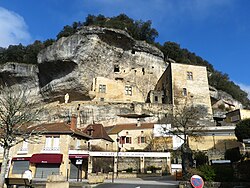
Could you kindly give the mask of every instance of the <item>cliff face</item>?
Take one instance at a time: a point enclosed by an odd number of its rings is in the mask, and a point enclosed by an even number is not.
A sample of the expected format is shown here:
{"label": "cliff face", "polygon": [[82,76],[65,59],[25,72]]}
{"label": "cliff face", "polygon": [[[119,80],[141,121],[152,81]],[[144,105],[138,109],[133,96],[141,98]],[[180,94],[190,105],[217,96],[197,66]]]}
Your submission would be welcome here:
{"label": "cliff face", "polygon": [[3,86],[7,86],[5,85],[12,86],[19,86],[23,88],[24,89],[29,90],[29,94],[33,97],[34,100],[40,101],[42,100],[42,96],[40,94],[39,84],[38,73],[38,67],[35,65],[25,64],[13,62],[8,62],[8,63],[1,65],[0,66],[0,85]]}
{"label": "cliff face", "polygon": [[[97,77],[103,77],[111,79],[115,79],[119,73],[125,82],[131,80],[141,80],[138,84],[138,86],[145,96],[154,86],[166,67],[166,63],[164,62],[162,52],[155,47],[148,44],[146,42],[136,41],[125,32],[123,31],[111,29],[95,27],[85,27],[77,33],[67,38],[62,38],[46,49],[40,52],[38,56],[39,67],[39,84],[41,88],[41,93],[45,100],[63,100],[65,92],[70,94],[72,100],[90,100],[89,92],[92,88],[93,79]],[[143,74],[147,73],[151,75],[148,79],[144,77],[142,81],[140,75],[134,73],[139,69]],[[151,83],[145,88],[144,82]],[[119,69],[119,72],[114,71],[115,67]]]}

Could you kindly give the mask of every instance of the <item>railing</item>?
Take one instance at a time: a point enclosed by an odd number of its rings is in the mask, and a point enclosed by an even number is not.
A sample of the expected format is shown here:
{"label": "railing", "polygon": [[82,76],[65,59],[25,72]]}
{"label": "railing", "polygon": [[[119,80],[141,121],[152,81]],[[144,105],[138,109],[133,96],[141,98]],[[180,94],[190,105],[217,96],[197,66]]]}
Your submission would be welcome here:
{"label": "railing", "polygon": [[43,151],[59,151],[61,149],[58,147],[45,147],[44,146]]}
{"label": "railing", "polygon": [[28,148],[20,148],[20,150],[16,153],[19,154],[27,154],[28,152]]}

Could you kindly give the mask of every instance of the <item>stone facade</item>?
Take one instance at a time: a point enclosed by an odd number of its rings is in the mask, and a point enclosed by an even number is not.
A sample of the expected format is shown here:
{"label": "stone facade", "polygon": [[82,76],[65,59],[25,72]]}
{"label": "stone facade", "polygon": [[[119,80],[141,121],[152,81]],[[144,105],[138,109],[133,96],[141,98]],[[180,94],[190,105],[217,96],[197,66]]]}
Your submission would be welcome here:
{"label": "stone facade", "polygon": [[116,102],[124,102],[128,103],[133,102],[145,102],[145,97],[138,87],[138,83],[129,81],[125,82],[123,80],[119,79],[112,80],[106,78],[98,77],[94,79],[92,92],[95,97],[93,100],[94,101]]}
{"label": "stone facade", "polygon": [[[45,172],[40,174],[37,173],[38,166],[43,166],[46,168],[52,165],[52,169],[55,168],[55,164],[51,164],[50,159],[61,155],[62,157],[61,161],[54,162],[56,163],[58,168],[58,173],[66,178],[71,172],[71,166],[72,160],[69,155],[69,150],[88,150],[88,143],[89,137],[85,136],[78,135],[74,135],[74,132],[69,132],[65,131],[63,134],[61,130],[56,130],[50,132],[44,133],[40,136],[39,141],[34,141],[30,143],[23,142],[13,147],[10,153],[10,159],[13,163],[10,165],[9,176],[12,177],[22,177],[22,172],[13,171],[15,161],[28,161],[29,165],[25,170],[29,169],[32,170],[32,176],[39,178],[46,178]],[[44,161],[34,162],[30,162],[34,155],[39,155],[38,158],[46,155],[47,157]],[[84,178],[87,171],[87,167],[84,162],[82,165],[81,176],[83,176],[78,178]],[[85,161],[87,164],[87,159]],[[44,165],[48,166],[46,167]]]}
{"label": "stone facade", "polygon": [[195,106],[201,105],[207,109],[208,118],[212,121],[212,111],[210,97],[208,81],[207,72],[206,67],[200,66],[190,65],[175,63],[170,63],[168,67],[162,76],[159,80],[155,88],[155,90],[159,91],[163,91],[163,102],[173,104],[173,106],[183,105],[187,104],[191,104]]}
{"label": "stone facade", "polygon": [[240,120],[244,120],[245,119],[250,118],[250,110],[244,109],[236,109],[238,110],[231,111],[226,114],[226,119],[224,120],[228,123],[236,123],[240,121]]}

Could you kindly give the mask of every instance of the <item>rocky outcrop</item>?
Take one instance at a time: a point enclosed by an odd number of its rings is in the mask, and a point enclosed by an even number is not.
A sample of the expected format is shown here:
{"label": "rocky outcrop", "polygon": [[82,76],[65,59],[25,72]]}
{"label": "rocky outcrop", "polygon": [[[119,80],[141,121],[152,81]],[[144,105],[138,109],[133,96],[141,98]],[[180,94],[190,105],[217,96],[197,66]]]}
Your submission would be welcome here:
{"label": "rocky outcrop", "polygon": [[[69,93],[71,97],[71,100],[90,100],[89,90],[91,92],[92,82],[95,77],[103,77],[111,79],[115,79],[119,73],[120,75],[124,81],[139,80],[143,82],[138,82],[138,86],[145,96],[145,99],[150,89],[153,89],[159,77],[164,71],[167,65],[164,61],[162,52],[155,47],[142,41],[136,41],[124,31],[112,29],[95,27],[84,27],[75,34],[69,37],[60,39],[52,45],[38,54],[39,70],[39,82],[41,89],[41,93],[45,99],[52,100],[62,100],[65,93]],[[142,80],[140,76],[141,74],[149,74],[151,76]],[[114,71],[114,66],[119,67],[119,72],[120,73]],[[142,73],[138,75],[138,70]]]}
{"label": "rocky outcrop", "polygon": [[244,107],[243,106],[242,103],[236,100],[229,94],[221,90],[217,90],[217,89],[211,86],[209,86],[210,93],[212,106],[213,112],[214,117],[225,117],[225,114],[229,111],[236,109],[240,109]]}
{"label": "rocky outcrop", "polygon": [[0,85],[3,86],[18,86],[22,88],[20,89],[28,90],[30,96],[34,99],[38,101],[42,100],[42,96],[40,94],[39,86],[38,71],[38,67],[35,65],[18,63],[14,62],[8,62],[0,66]]}

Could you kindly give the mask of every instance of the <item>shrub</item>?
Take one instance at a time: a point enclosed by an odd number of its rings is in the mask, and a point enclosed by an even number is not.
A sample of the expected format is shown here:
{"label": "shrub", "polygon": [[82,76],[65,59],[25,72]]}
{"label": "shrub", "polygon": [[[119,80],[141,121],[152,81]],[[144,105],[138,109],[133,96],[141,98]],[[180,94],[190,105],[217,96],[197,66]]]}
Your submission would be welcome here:
{"label": "shrub", "polygon": [[234,181],[235,177],[234,179],[234,173],[233,169],[231,165],[214,165],[213,167],[214,169],[216,174],[215,181],[224,182],[230,182]]}
{"label": "shrub", "polygon": [[203,165],[198,168],[198,169],[201,173],[201,175],[204,179],[206,181],[214,181],[216,176],[216,175],[215,171],[213,167],[209,165]]}
{"label": "shrub", "polygon": [[194,159],[196,160],[196,167],[202,166],[203,165],[208,164],[208,157],[204,152],[198,151],[200,152],[196,152],[194,155]]}
{"label": "shrub", "polygon": [[239,147],[235,148],[234,148],[226,150],[225,155],[225,159],[232,161],[230,162],[235,162],[240,160],[242,156],[241,155],[239,149]]}

